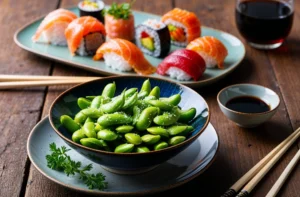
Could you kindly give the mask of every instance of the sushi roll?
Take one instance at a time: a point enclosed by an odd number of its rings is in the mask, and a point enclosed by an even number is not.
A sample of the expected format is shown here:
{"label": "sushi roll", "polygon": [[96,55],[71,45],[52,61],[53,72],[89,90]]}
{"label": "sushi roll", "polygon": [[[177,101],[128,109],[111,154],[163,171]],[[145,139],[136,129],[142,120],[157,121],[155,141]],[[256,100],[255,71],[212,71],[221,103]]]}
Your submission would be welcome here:
{"label": "sushi roll", "polygon": [[209,68],[213,68],[217,67],[221,69],[225,68],[224,67],[224,61],[227,55],[228,55],[228,51],[224,44],[219,40],[216,38],[212,36],[205,36],[197,38],[188,44],[186,48],[192,50],[196,52],[203,57],[206,63],[206,67]]}
{"label": "sushi roll", "polygon": [[86,0],[79,2],[78,5],[80,17],[85,16],[91,16],[96,18],[101,22],[104,24],[104,17],[102,12],[105,6],[104,2],[100,0]]}
{"label": "sushi roll", "polygon": [[157,74],[170,76],[172,78],[182,81],[187,81],[192,80],[196,81],[200,79],[206,69],[206,67],[204,59],[196,52],[191,50],[185,49],[178,49],[173,52],[169,55],[158,65],[157,70]]}
{"label": "sushi roll", "polygon": [[103,58],[107,66],[119,71],[126,72],[134,70],[137,74],[142,75],[147,75],[155,73],[156,67],[152,66],[148,60],[144,57],[143,53],[136,45],[129,41],[124,39],[116,38],[115,39],[111,39],[106,42],[101,46],[99,48],[93,58],[95,60],[99,60]]}
{"label": "sushi roll", "polygon": [[64,32],[67,27],[73,20],[77,18],[77,15],[70,11],[62,8],[50,12],[44,19],[43,19],[32,38],[33,43],[34,42],[38,42],[39,41],[54,45],[66,46],[68,44],[67,43]]}
{"label": "sushi roll", "polygon": [[68,47],[71,54],[72,55],[79,54],[77,55],[84,56],[93,56],[96,52],[99,47],[105,42],[106,38],[106,34],[104,25],[98,20],[96,18],[89,16],[84,16],[76,19],[71,22],[68,26],[65,31],[65,35],[67,39]]}
{"label": "sushi roll", "polygon": [[156,57],[164,57],[169,53],[171,44],[170,39],[170,34],[168,28],[165,24],[160,21],[153,19],[149,19],[144,22],[136,27],[136,31],[135,36],[136,34],[135,42],[140,49],[146,54]]}
{"label": "sushi roll", "polygon": [[188,43],[195,39],[196,38],[201,36],[201,22],[193,12],[189,12],[189,11],[178,8],[174,8],[174,9],[170,11],[163,15],[161,20],[168,26],[170,32],[171,42],[174,45],[182,47],[186,47]]}
{"label": "sushi roll", "polygon": [[104,20],[105,28],[107,33],[107,37],[110,39],[119,38],[134,42],[135,34],[135,23],[134,16],[131,11],[131,3],[125,3],[119,4],[113,3],[110,8],[106,11],[105,12]]}

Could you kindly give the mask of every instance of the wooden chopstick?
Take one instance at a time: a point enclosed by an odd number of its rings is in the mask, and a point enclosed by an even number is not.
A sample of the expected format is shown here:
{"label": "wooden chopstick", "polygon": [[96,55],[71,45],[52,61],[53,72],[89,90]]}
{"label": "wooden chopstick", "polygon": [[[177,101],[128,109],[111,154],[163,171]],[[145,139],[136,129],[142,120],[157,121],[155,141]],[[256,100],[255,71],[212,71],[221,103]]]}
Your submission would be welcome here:
{"label": "wooden chopstick", "polygon": [[253,167],[245,174],[235,183],[220,197],[232,197],[237,195],[237,194],[244,185],[259,172],[268,161],[280,150],[295,136],[300,132],[300,128],[299,128],[291,134],[283,141],[262,159]]}
{"label": "wooden chopstick", "polygon": [[297,139],[300,135],[300,132],[299,132],[286,144],[285,144],[283,148],[278,151],[274,157],[272,157],[268,163],[253,177],[241,191],[237,196],[240,197],[244,197],[249,196],[250,193],[259,182],[265,175],[274,165],[289,148]]}
{"label": "wooden chopstick", "polygon": [[296,165],[300,158],[300,148],[295,155],[284,170],[278,179],[267,194],[266,197],[275,197],[285,181]]}
{"label": "wooden chopstick", "polygon": [[35,81],[52,80],[89,80],[98,79],[102,77],[94,77],[76,76],[51,76],[33,75],[0,75],[0,81],[4,82],[13,81]]}

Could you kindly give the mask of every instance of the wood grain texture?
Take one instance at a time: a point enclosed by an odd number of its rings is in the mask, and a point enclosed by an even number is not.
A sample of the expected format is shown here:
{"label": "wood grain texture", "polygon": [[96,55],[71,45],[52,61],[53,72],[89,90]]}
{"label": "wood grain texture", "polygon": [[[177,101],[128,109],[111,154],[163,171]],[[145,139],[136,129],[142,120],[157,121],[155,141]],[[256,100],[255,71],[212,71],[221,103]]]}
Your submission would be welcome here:
{"label": "wood grain texture", "polygon": [[[23,180],[27,180],[27,172],[29,161],[26,152],[26,140],[29,133],[39,119],[43,105],[45,92],[45,88],[31,88],[33,89],[10,90],[0,91],[0,114],[2,118],[0,125],[1,133],[0,144],[0,196],[7,197],[19,196],[22,189]],[[25,51],[17,46],[13,40],[14,33],[22,26],[26,23],[55,8],[57,1],[51,1],[46,5],[37,0],[28,1],[22,0],[17,2],[13,1],[5,0],[0,2],[1,11],[0,14],[0,26],[1,30],[0,37],[1,50],[0,55],[0,74],[33,74],[48,75],[51,62],[45,60]]]}

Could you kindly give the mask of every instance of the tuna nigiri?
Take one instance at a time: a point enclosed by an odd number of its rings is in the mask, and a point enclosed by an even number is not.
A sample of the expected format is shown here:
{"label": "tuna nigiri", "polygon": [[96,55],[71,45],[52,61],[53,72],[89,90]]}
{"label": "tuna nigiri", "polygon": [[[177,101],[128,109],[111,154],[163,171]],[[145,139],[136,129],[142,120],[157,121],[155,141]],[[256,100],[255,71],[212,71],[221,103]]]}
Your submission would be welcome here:
{"label": "tuna nigiri", "polygon": [[187,47],[186,48],[194,51],[201,55],[204,59],[206,63],[206,67],[209,68],[213,68],[217,66],[219,68],[224,68],[224,61],[226,57],[228,54],[227,48],[225,46],[221,41],[216,38],[212,36],[205,36],[197,38],[196,39],[189,43]]}
{"label": "tuna nigiri", "polygon": [[41,37],[43,37],[45,42],[55,45],[61,45],[66,47],[67,43],[64,32],[67,27],[73,20],[77,18],[77,15],[70,11],[62,8],[50,12],[44,19],[43,19],[34,35],[33,34],[32,40],[33,42],[37,42]]}
{"label": "tuna nigiri", "polygon": [[204,60],[198,53],[191,50],[185,49],[178,49],[173,52],[169,55],[158,65],[157,69],[157,73],[161,75],[168,75],[172,78],[174,78],[178,80],[185,81],[193,79],[195,81],[199,80],[200,78],[203,74],[206,69],[205,61]]}
{"label": "tuna nigiri", "polygon": [[90,55],[94,55],[97,50],[105,41],[106,32],[104,26],[100,21],[93,17],[89,16],[82,16],[72,21],[68,26],[65,31],[65,37],[66,35],[69,50],[73,56],[74,55],[77,54],[83,56]]}
{"label": "tuna nigiri", "polygon": [[201,35],[201,23],[200,21],[195,14],[195,13],[185,10],[177,8],[174,8],[174,9],[170,11],[163,15],[161,21],[168,25],[169,31],[170,31],[171,43],[177,46],[185,47],[188,43]]}
{"label": "tuna nigiri", "polygon": [[125,39],[115,38],[116,39],[111,39],[100,46],[95,55],[93,60],[99,60],[104,58],[106,65],[116,70],[125,71],[129,71],[133,70],[137,73],[141,75],[147,75],[155,73],[156,67],[152,66],[146,58],[145,58],[141,49],[131,42]]}

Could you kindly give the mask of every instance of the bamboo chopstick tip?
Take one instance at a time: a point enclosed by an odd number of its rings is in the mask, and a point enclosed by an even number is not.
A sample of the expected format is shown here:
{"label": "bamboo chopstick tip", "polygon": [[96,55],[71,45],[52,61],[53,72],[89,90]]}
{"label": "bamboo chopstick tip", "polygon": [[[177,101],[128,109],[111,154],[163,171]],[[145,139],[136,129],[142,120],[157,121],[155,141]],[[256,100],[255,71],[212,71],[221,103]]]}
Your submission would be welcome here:
{"label": "bamboo chopstick tip", "polygon": [[243,190],[244,191],[242,191],[235,197],[248,197],[249,195],[249,193],[248,192]]}
{"label": "bamboo chopstick tip", "polygon": [[221,197],[233,197],[237,195],[237,193],[234,189],[230,189],[226,191]]}

